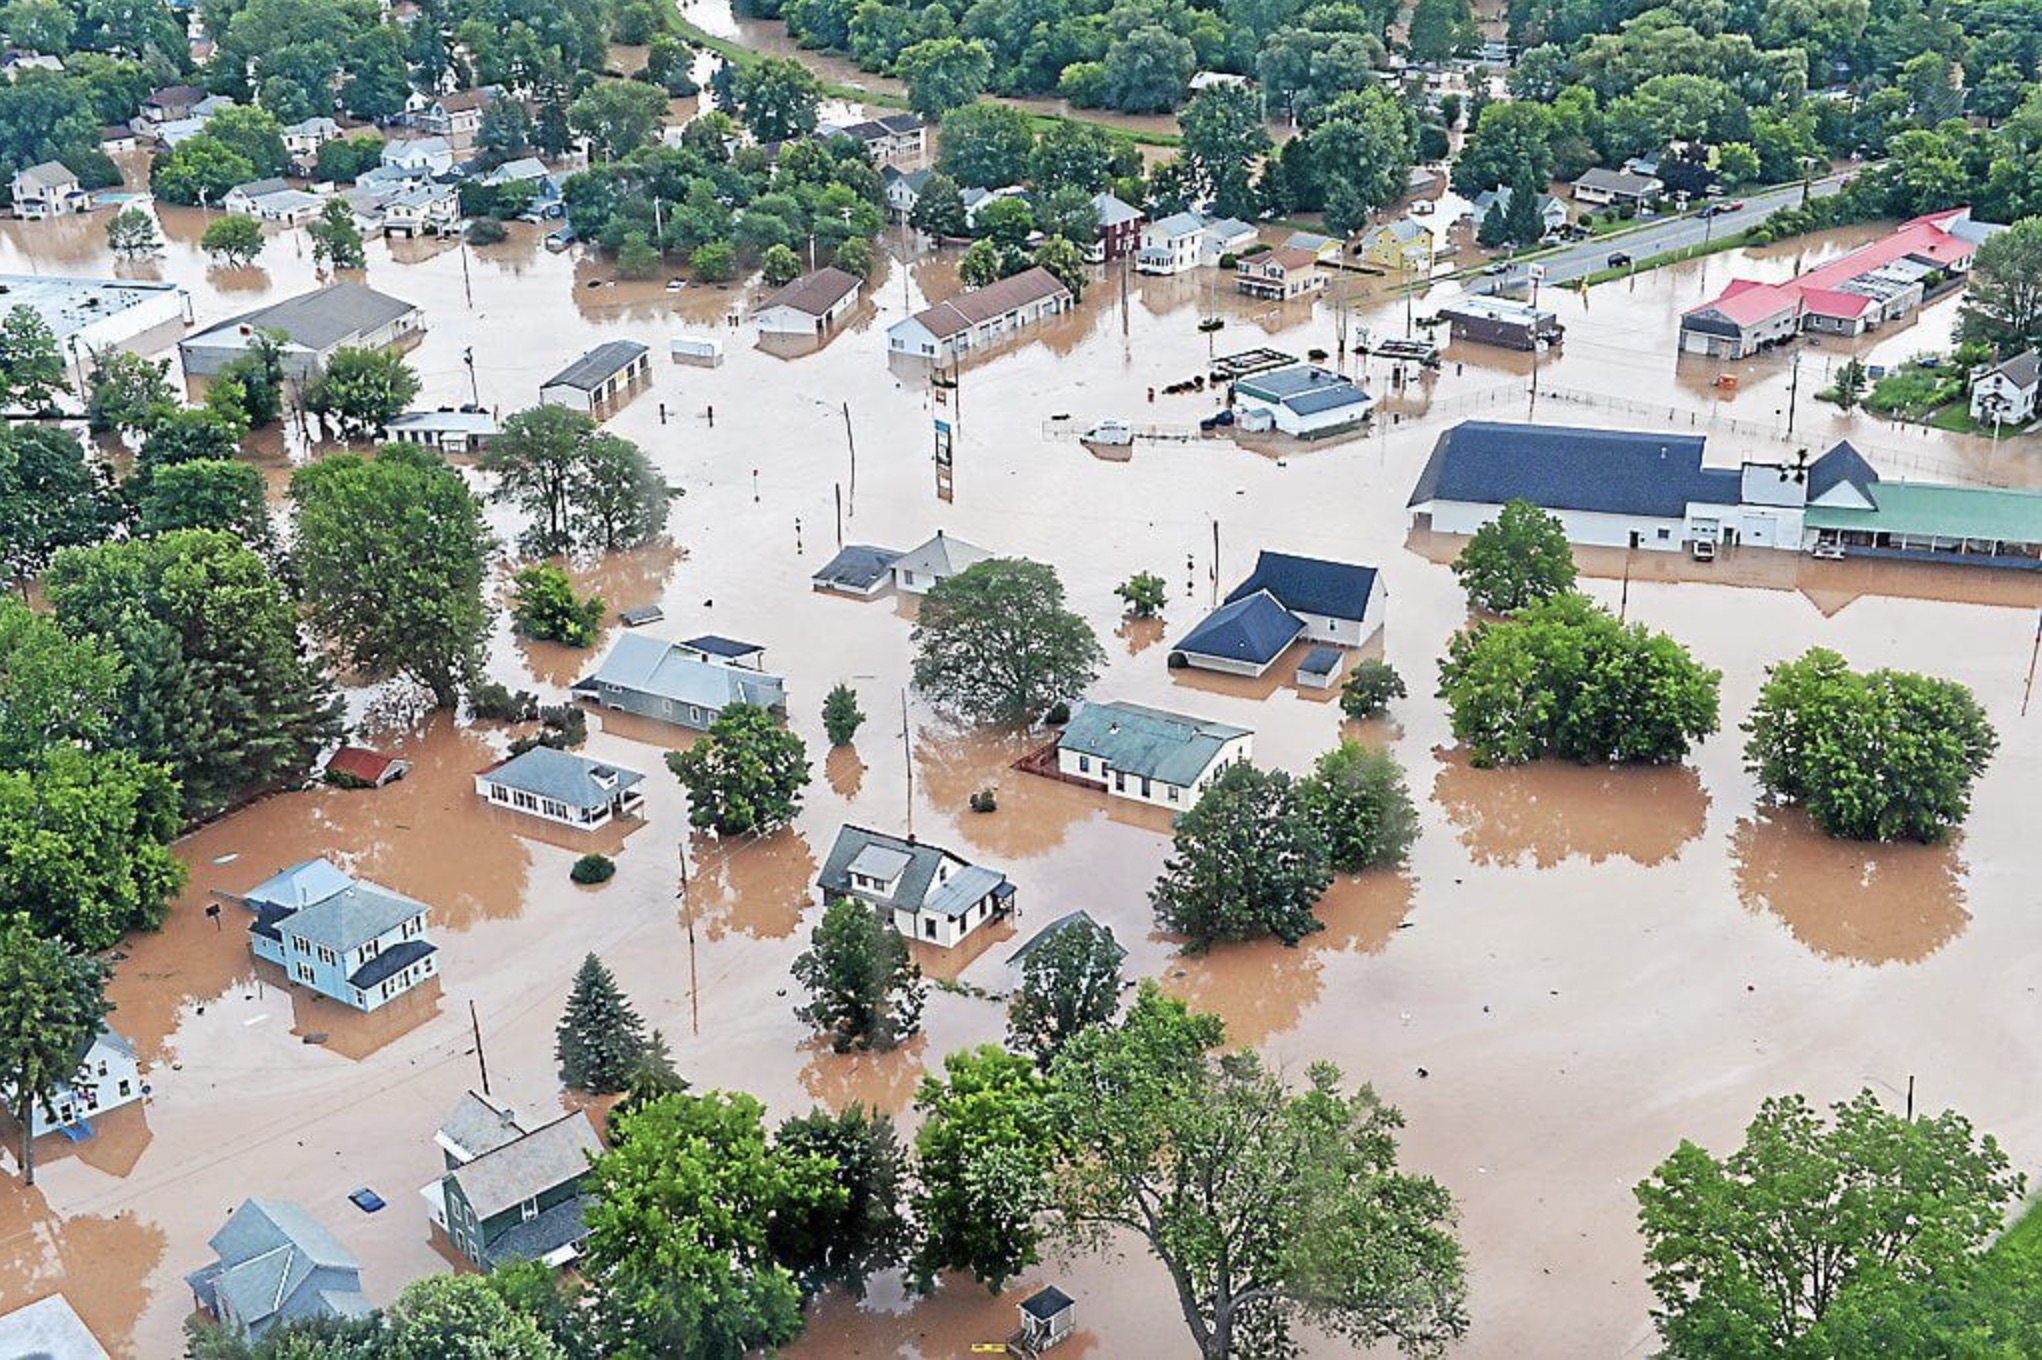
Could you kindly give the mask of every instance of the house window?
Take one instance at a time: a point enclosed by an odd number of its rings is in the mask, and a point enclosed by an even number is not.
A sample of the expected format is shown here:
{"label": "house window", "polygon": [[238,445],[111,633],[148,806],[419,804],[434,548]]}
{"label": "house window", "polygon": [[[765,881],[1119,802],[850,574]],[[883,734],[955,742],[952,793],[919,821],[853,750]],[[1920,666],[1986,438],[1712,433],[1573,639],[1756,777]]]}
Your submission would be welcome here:
{"label": "house window", "polygon": [[359,989],[354,989],[354,1005],[358,1008],[366,1008],[366,998],[364,993]]}
{"label": "house window", "polygon": [[691,705],[689,709],[689,717],[691,722],[700,723],[703,721],[703,712],[701,708]]}
{"label": "house window", "polygon": [[525,1199],[520,1208],[521,1220],[528,1222],[536,1218],[539,1212],[538,1202],[536,1197]]}
{"label": "house window", "polygon": [[380,955],[380,940],[371,940],[362,946],[359,952],[361,959],[365,961]]}
{"label": "house window", "polygon": [[312,982],[315,976],[312,968],[308,965],[300,963],[296,967],[296,975],[299,980],[306,982]]}
{"label": "house window", "polygon": [[132,1082],[127,1079],[123,1079],[118,1082],[117,1088],[119,1097],[125,1099],[131,1096],[132,1090]]}
{"label": "house window", "polygon": [[1670,539],[1671,535],[1670,529],[1666,527],[1660,527],[1657,531],[1657,538],[1661,541],[1666,541]]}
{"label": "house window", "polygon": [[1084,773],[1089,773],[1091,768],[1091,761],[1089,756],[1079,755],[1077,764],[1079,772]]}
{"label": "house window", "polygon": [[317,949],[317,957],[321,963],[330,965],[337,962],[337,957],[331,949],[322,946]]}
{"label": "house window", "polygon": [[929,918],[924,920],[924,934],[926,938],[935,939],[937,934],[937,926],[934,918]]}
{"label": "house window", "polygon": [[1172,803],[1176,803],[1180,801],[1180,790],[1177,786],[1171,785],[1166,786],[1168,801]]}

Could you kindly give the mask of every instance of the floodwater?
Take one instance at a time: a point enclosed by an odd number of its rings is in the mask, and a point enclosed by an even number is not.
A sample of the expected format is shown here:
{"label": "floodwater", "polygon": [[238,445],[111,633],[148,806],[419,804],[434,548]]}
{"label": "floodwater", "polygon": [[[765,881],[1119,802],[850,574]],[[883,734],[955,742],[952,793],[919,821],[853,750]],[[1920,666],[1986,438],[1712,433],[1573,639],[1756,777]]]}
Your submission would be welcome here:
{"label": "floodwater", "polygon": [[[373,1300],[444,1264],[412,1192],[438,1172],[433,1128],[485,1061],[492,1089],[528,1112],[560,1107],[551,1032],[581,956],[602,955],[697,1088],[746,1088],[779,1115],[858,1101],[911,1118],[914,1084],[956,1048],[999,1040],[1007,954],[1039,924],[1081,906],[1118,932],[1133,971],[1209,1008],[1291,1070],[1327,1057],[1404,1109],[1404,1158],[1454,1191],[1473,1276],[1469,1356],[1646,1354],[1652,1339],[1630,1188],[1685,1136],[1722,1147],[1769,1093],[1897,1092],[1912,1074],[1928,1107],[1959,1106],[2030,1169],[2042,1158],[2042,1113],[2006,1075],[2036,1061],[2034,845],[2025,773],[2042,753],[2042,718],[2020,712],[2042,583],[2025,576],[1814,562],[1747,549],[1708,565],[1585,553],[1589,593],[1680,639],[1722,672],[1725,729],[1677,769],[1476,771],[1456,752],[1434,689],[1436,659],[1466,615],[1439,541],[1409,532],[1403,503],[1439,429],[1463,417],[1521,418],[1534,407],[1521,356],[1460,346],[1378,431],[1316,447],[1245,450],[1223,440],[1149,444],[1110,464],[1044,431],[1109,417],[1192,425],[1213,399],[1145,393],[1204,370],[1203,314],[1227,316],[1215,348],[1340,349],[1335,303],[1270,309],[1191,278],[1097,285],[1080,311],[965,369],[958,401],[938,408],[922,375],[888,366],[883,329],[951,279],[947,260],[882,265],[861,318],[817,353],[783,359],[731,328],[721,369],[667,365],[608,425],[645,445],[680,489],[669,546],[576,567],[615,606],[662,604],[664,637],[710,631],[757,640],[785,674],[815,775],[793,828],[729,842],[692,829],[663,755],[687,737],[650,721],[596,716],[590,752],[647,774],[647,822],[583,839],[478,803],[470,781],[516,734],[500,725],[417,720],[415,699],[395,690],[350,694],[363,739],[415,762],[407,780],[379,791],[315,790],[266,799],[183,842],[194,882],[161,932],[128,941],[112,987],[115,1020],[148,1062],[151,1099],[82,1149],[48,1147],[36,1189],[0,1188],[0,1308],[62,1287],[115,1355],[173,1355],[206,1238],[246,1194],[295,1197],[360,1254]],[[807,579],[836,546],[841,492],[843,540],[910,548],[940,528],[993,550],[1051,561],[1108,654],[1095,691],[1254,727],[1258,760],[1296,771],[1348,733],[1395,751],[1424,810],[1408,869],[1340,881],[1321,906],[1328,927],[1293,949],[1259,943],[1187,958],[1153,928],[1147,896],[1168,849],[1166,816],[1013,770],[1030,739],[956,730],[916,700],[904,706],[911,610],[814,594]],[[1786,436],[1789,356],[1741,364],[1735,394],[1710,385],[1717,367],[1674,357],[1674,317],[1737,270],[1771,278],[1867,234],[1863,230],[1556,297],[1570,334],[1537,372],[1539,419],[1710,429],[1714,457],[1781,456],[1848,434],[1889,473],[2034,483],[2035,446],[1902,431],[1808,401],[1840,347],[1803,348],[1795,434]],[[1758,800],[1735,731],[1772,662],[1821,643],[1862,665],[1926,667],[1974,686],[2004,738],[1961,839],[1941,848],[1836,846]],[[920,834],[1008,872],[1023,918],[923,966],[970,989],[931,988],[923,1037],[889,1056],[820,1052],[795,1016],[789,966],[818,916],[806,887],[844,821]],[[469,398],[468,346],[481,400],[508,413],[531,403],[543,378],[600,340],[718,329],[753,289],[613,287],[605,263],[546,254],[523,229],[498,248],[371,244],[368,282],[424,306],[430,329],[412,355],[431,405]],[[1412,689],[1387,721],[1348,725],[1324,695],[1171,673],[1166,648],[1265,546],[1377,564],[1389,593],[1382,651]],[[298,859],[319,854],[433,905],[439,986],[366,1021],[311,1003],[249,957],[241,907],[204,908]],[[961,1283],[913,1307],[883,1283],[864,1307],[827,1300],[797,1355],[952,1356],[1013,1330],[1013,1301]],[[1120,1258],[1049,1261],[1015,1286],[1057,1282],[1078,1298],[1083,1356],[1174,1353],[1179,1320],[1163,1275],[1133,1244]],[[279,235],[254,271],[212,272],[195,249],[199,214],[167,212],[169,253],[143,271],[185,283],[203,324],[312,285],[298,232]],[[0,270],[105,271],[97,219],[0,226]],[[490,671],[553,702],[596,655],[519,643],[500,625]],[[819,706],[837,681],[856,687],[869,718],[851,749],[826,750]],[[1125,626],[1111,587],[1141,569],[1171,583],[1163,622]],[[1949,301],[1865,348],[1882,362],[1943,340]],[[958,425],[953,502],[937,500],[930,420]],[[1354,289],[1351,322],[1398,331],[1402,299]],[[591,847],[619,858],[611,883],[575,888],[567,867]],[[390,1202],[371,1217],[344,1198],[365,1185]],[[992,787],[998,811],[970,813],[970,793]],[[280,480],[298,445],[264,454]]]}

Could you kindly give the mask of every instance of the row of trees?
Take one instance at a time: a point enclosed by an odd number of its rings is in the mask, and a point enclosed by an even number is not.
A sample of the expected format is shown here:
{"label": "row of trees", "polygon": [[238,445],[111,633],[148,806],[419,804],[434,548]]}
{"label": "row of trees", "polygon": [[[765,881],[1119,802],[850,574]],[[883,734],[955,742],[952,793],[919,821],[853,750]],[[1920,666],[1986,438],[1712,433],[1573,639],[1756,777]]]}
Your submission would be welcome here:
{"label": "row of trees", "polygon": [[[1472,537],[1454,564],[1472,606],[1505,616],[1478,622],[1453,638],[1440,665],[1440,696],[1449,706],[1453,730],[1478,766],[1517,764],[1552,756],[1587,763],[1677,761],[1718,726],[1719,672],[1702,667],[1674,639],[1635,624],[1626,626],[1575,590],[1575,566],[1561,522],[1526,502],[1514,501]],[[1972,785],[1997,749],[1997,734],[1968,688],[1954,681],[1887,669],[1857,674],[1835,652],[1819,648],[1771,668],[1746,723],[1745,762],[1770,798],[1804,806],[1824,832],[1851,839],[1940,841],[1966,817]]]}

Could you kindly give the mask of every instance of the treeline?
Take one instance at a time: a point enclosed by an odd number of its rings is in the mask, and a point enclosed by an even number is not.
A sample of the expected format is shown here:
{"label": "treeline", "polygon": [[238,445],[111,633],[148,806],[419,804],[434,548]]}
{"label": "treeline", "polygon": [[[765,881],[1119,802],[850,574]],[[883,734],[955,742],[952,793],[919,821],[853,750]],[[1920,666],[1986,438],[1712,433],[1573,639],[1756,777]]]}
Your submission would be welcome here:
{"label": "treeline", "polygon": [[1382,64],[1388,30],[1401,8],[1391,0],[1362,3],[1311,3],[1307,0],[1226,0],[1210,6],[1185,3],[1135,4],[1128,0],[979,0],[965,7],[895,0],[740,0],[740,13],[785,21],[791,35],[805,46],[843,53],[867,70],[909,76],[935,53],[980,67],[979,86],[1001,95],[1061,94],[1076,105],[1150,114],[1174,109],[1186,98],[1189,79],[1201,69],[1261,78],[1279,103],[1308,88],[1326,96],[1360,87],[1360,76]]}

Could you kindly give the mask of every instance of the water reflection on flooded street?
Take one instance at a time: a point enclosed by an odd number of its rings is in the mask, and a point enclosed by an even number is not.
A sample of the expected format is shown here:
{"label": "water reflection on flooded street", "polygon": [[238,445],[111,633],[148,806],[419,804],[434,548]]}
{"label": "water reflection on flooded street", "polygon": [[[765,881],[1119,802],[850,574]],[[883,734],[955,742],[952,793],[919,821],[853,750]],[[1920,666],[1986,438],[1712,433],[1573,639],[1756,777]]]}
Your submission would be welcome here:
{"label": "water reflection on flooded street", "polygon": [[[1729,1139],[1764,1095],[1799,1089],[1822,1101],[1918,1073],[1929,1108],[1957,1105],[2029,1167],[2042,1157],[2042,1112],[2005,1073],[2039,1058],[2030,971],[2041,941],[2028,772],[2042,753],[2042,717],[2018,714],[2042,582],[2031,576],[1737,551],[1706,565],[1649,553],[1584,554],[1584,589],[1723,669],[1723,730],[1674,769],[1469,769],[1432,694],[1445,639],[1467,620],[1445,541],[1410,533],[1402,506],[1440,428],[1463,417],[1522,419],[1532,408],[1524,357],[1460,344],[1368,434],[1268,456],[1223,439],[1140,445],[1121,463],[1042,433],[1054,415],[1192,424],[1217,398],[1159,391],[1206,368],[1202,314],[1226,316],[1216,347],[1339,351],[1335,310],[1252,304],[1197,276],[1136,281],[1100,280],[1077,313],[965,368],[955,403],[885,357],[884,327],[954,285],[954,256],[883,263],[857,320],[821,351],[787,359],[724,325],[759,289],[616,285],[608,261],[550,254],[520,225],[500,247],[371,243],[368,283],[424,306],[429,329],[412,355],[429,406],[467,401],[470,345],[483,402],[507,414],[531,404],[542,379],[601,340],[709,330],[728,343],[720,369],[665,364],[606,427],[643,443],[678,489],[670,545],[570,566],[611,608],[662,606],[661,638],[715,631],[765,645],[816,773],[796,826],[755,841],[694,833],[664,755],[695,738],[649,718],[592,714],[589,754],[645,773],[645,820],[585,836],[482,804],[471,782],[527,727],[413,719],[410,694],[351,694],[367,743],[414,762],[407,779],[377,791],[316,788],[264,800],[181,843],[194,880],[160,932],[127,940],[110,994],[147,1067],[150,1101],[46,1168],[37,1190],[0,1189],[0,1307],[62,1287],[115,1354],[172,1355],[206,1237],[246,1194],[295,1197],[361,1256],[372,1300],[444,1265],[410,1194],[441,1165],[431,1132],[478,1070],[468,1008],[475,1006],[496,1091],[527,1111],[559,1106],[551,1033],[580,957],[600,953],[695,1087],[749,1089],[778,1116],[857,1100],[900,1114],[946,1052],[1002,1037],[999,1003],[932,987],[922,1038],[888,1056],[821,1052],[797,1018],[790,966],[816,921],[815,868],[844,821],[922,836],[1010,875],[1022,915],[923,966],[976,990],[1004,993],[1010,953],[1042,924],[1081,907],[1117,933],[1133,975],[1160,978],[1292,1069],[1327,1057],[1404,1108],[1406,1159],[1459,1197],[1474,1286],[1468,1356],[1643,1354],[1652,1336],[1629,1189],[1682,1138]],[[912,548],[940,529],[992,550],[1050,560],[1109,655],[1094,693],[1254,727],[1257,760],[1298,772],[1346,734],[1398,754],[1424,819],[1408,872],[1339,880],[1320,907],[1328,926],[1293,949],[1258,943],[1187,958],[1154,929],[1147,896],[1168,849],[1169,815],[1012,769],[1044,737],[958,730],[915,699],[902,723],[913,605],[818,595],[807,578],[836,549],[840,492],[843,541]],[[1851,345],[1803,346],[1802,399],[1787,440],[1787,355],[1738,363],[1735,394],[1710,386],[1722,366],[1673,357],[1674,318],[1736,273],[1772,279],[1866,236],[1863,229],[1549,297],[1569,329],[1563,351],[1540,361],[1540,420],[1710,430],[1711,459],[1780,458],[1849,435],[1887,475],[2042,484],[2035,444],[1926,434],[1805,400]],[[1974,686],[2004,738],[1960,842],[1943,848],[1839,846],[1757,803],[1736,730],[1770,663],[1819,643],[1859,664],[1931,669]],[[1412,690],[1385,719],[1354,725],[1280,666],[1256,683],[1169,671],[1163,654],[1269,548],[1377,565],[1389,597],[1381,650]],[[315,855],[432,905],[440,981],[412,1007],[351,1025],[251,963],[241,906],[204,907]],[[952,1356],[1011,1333],[1021,1291],[1053,1281],[1080,1298],[1078,1356],[1176,1353],[1183,1326],[1162,1273],[1140,1254],[1049,1263],[996,1299],[966,1281],[912,1306],[886,1283],[863,1308],[830,1298],[793,1355]],[[205,325],[314,284],[299,231],[278,234],[253,270],[211,270],[195,245],[204,215],[163,208],[168,250],[153,272],[185,284]],[[102,218],[0,224],[0,270],[104,272]],[[613,618],[587,653],[495,637],[491,676],[555,700],[619,635]],[[1879,363],[1943,340],[1956,310],[1952,298],[1854,348]],[[841,681],[870,716],[853,747],[828,750],[819,708]],[[1146,569],[1170,585],[1163,619],[1130,624],[1112,587]],[[1352,321],[1402,335],[1402,299],[1353,284]],[[930,420],[956,424],[955,501],[936,499]],[[293,436],[252,452],[276,494],[306,449]],[[586,891],[567,879],[579,853],[614,854],[617,877]],[[392,1206],[365,1217],[344,1196],[367,1184]],[[1381,361],[1348,360],[1370,387],[1390,389]],[[997,811],[966,809],[988,787]]]}

